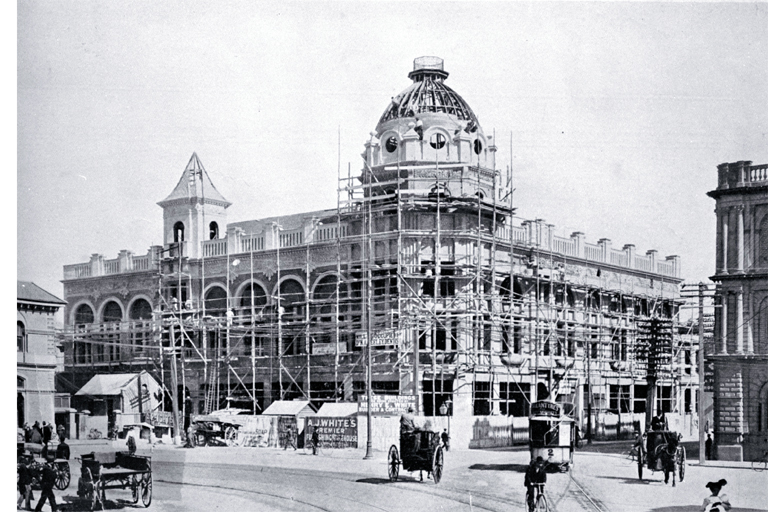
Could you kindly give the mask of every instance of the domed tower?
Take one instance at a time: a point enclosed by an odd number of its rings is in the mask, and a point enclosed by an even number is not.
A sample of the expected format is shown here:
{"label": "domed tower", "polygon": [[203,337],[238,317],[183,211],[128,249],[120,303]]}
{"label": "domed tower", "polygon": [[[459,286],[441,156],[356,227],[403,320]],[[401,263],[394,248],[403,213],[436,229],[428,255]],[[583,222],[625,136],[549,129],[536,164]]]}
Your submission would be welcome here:
{"label": "domed tower", "polygon": [[[480,194],[490,197],[488,178],[492,178],[492,171],[495,167],[495,155],[496,149],[491,137],[485,134],[475,114],[465,100],[445,83],[449,74],[444,70],[443,59],[436,57],[421,57],[414,60],[413,70],[407,75],[413,82],[409,87],[391,99],[365,147],[363,155],[366,165],[361,181],[367,180],[366,172],[372,173],[372,183],[389,181],[394,178],[393,170],[418,167],[425,169],[432,167],[435,178],[447,178],[451,181],[458,177],[466,179],[479,172],[481,176]],[[473,189],[443,183],[454,189],[454,195],[474,195],[478,193],[477,186]],[[464,169],[460,176],[447,169]],[[402,188],[413,189],[413,183]],[[407,177],[408,173],[401,173],[401,177]],[[431,172],[426,170],[419,174]]]}

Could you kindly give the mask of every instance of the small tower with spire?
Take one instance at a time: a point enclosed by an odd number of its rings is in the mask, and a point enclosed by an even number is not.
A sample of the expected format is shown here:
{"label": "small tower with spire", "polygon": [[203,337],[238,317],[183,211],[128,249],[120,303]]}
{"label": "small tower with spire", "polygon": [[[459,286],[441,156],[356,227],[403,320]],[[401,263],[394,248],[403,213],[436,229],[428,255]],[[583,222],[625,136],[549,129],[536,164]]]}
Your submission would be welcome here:
{"label": "small tower with spire", "polygon": [[193,153],[176,187],[165,199],[156,204],[163,208],[164,230],[164,244],[183,242],[183,255],[193,259],[200,258],[202,253],[201,242],[222,237],[226,232],[226,209],[232,204],[221,195],[212,183],[197,154]]}

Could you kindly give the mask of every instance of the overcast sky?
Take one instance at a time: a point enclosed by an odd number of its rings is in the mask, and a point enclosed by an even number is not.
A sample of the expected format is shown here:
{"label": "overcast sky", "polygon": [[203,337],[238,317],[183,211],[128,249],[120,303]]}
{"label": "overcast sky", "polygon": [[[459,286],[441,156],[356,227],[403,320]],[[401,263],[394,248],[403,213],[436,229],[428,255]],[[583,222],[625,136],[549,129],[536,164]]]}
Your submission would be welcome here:
{"label": "overcast sky", "polygon": [[656,248],[661,256],[680,254],[684,278],[697,281],[714,273],[715,202],[704,194],[716,187],[716,165],[741,159],[768,164],[768,3],[538,3],[347,2],[331,3],[26,1],[18,3],[18,98],[17,239],[18,275],[62,297],[62,265],[87,261],[93,252],[113,259],[122,248],[141,254],[162,241],[162,210],[155,204],[172,191],[192,153],[196,151],[219,191],[234,204],[227,210],[230,222],[336,207],[337,135],[340,126],[342,169],[361,170],[363,145],[391,98],[408,86],[413,59],[426,54],[444,58],[447,83],[471,105],[486,134],[497,133],[499,169],[510,162],[510,131],[514,143],[515,203],[522,218],[545,218],[563,236],[582,230],[590,243],[608,237],[616,248],[632,242],[640,253]]}

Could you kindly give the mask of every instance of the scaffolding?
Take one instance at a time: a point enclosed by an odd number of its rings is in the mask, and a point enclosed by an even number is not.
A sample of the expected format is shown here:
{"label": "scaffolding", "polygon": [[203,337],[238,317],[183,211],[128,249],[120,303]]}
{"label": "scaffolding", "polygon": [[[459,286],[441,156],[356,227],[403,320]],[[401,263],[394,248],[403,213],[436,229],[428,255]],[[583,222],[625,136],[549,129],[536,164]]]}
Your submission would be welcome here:
{"label": "scaffolding", "polygon": [[[376,393],[413,394],[421,413],[433,416],[455,393],[469,393],[471,414],[527,415],[528,403],[550,396],[577,408],[581,386],[589,388],[585,409],[606,410],[610,404],[601,397],[596,405],[591,387],[605,388],[606,378],[617,382],[619,411],[623,406],[625,380],[634,383],[645,378],[645,364],[637,358],[637,322],[658,314],[674,320],[681,301],[675,297],[637,295],[620,280],[626,271],[609,259],[598,263],[558,250],[546,237],[543,221],[514,222],[512,166],[503,173],[482,166],[451,163],[420,164],[399,162],[370,168],[366,163],[360,176],[352,176],[350,164],[344,177],[339,164],[336,209],[313,213],[296,229],[285,230],[281,218],[269,224],[272,244],[257,241],[257,233],[246,233],[223,254],[208,255],[202,246],[199,261],[183,256],[184,243],[171,244],[159,270],[153,317],[139,322],[112,322],[70,326],[63,334],[71,349],[68,365],[96,372],[144,368],[167,385],[169,361],[181,363],[181,389],[198,386],[204,413],[235,404],[259,412],[267,400],[301,398],[315,402],[351,400],[363,392],[364,371],[370,370]],[[600,284],[572,282],[570,272],[577,267]],[[620,278],[618,283],[607,283],[600,275],[607,269]],[[187,400],[178,400],[184,415]]]}

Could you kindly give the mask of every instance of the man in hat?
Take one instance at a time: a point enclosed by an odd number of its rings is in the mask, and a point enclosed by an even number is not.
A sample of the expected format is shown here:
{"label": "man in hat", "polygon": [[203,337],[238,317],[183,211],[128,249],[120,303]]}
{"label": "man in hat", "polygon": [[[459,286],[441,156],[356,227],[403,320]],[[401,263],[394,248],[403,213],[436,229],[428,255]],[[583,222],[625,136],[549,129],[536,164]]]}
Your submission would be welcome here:
{"label": "man in hat", "polygon": [[52,465],[53,459],[51,455],[45,464],[42,465],[41,478],[40,482],[41,488],[41,496],[35,509],[35,511],[41,511],[46,500],[48,500],[53,512],[57,511],[57,506],[55,496],[53,492],[57,474]]}
{"label": "man in hat", "polygon": [[705,487],[709,488],[712,494],[704,500],[703,504],[700,510],[703,512],[728,512],[732,507],[726,494],[719,494],[721,490],[727,483],[726,479],[722,479],[716,482],[708,482]]}
{"label": "man in hat", "polygon": [[418,451],[420,446],[420,435],[418,435],[418,430],[415,423],[414,408],[409,406],[406,413],[402,414],[400,420],[401,451],[403,451],[403,436],[409,437],[413,439],[413,446],[412,444],[413,451]]}
{"label": "man in hat", "polygon": [[536,459],[531,461],[525,475],[524,485],[527,489],[526,495],[526,499],[529,511],[534,511],[535,487],[538,484],[546,484],[547,479],[546,470],[546,466],[547,464],[541,456],[537,456]]}

